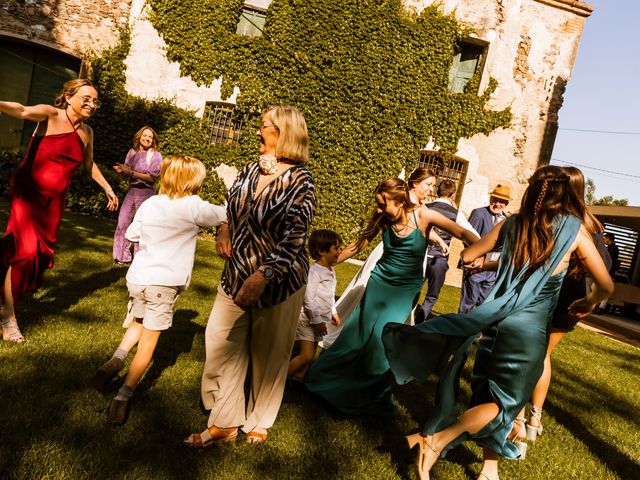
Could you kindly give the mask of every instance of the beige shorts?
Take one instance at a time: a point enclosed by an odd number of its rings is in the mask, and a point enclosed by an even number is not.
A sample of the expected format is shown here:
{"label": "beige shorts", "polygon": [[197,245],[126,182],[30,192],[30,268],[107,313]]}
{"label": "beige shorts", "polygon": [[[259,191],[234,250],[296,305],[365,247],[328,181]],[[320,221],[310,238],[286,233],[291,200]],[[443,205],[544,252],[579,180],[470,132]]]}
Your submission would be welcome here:
{"label": "beige shorts", "polygon": [[314,331],[304,310],[302,310],[300,314],[296,329],[296,334],[295,341],[301,341],[317,342],[321,341],[323,337],[322,335],[316,336]]}
{"label": "beige shorts", "polygon": [[129,293],[128,313],[123,324],[123,328],[128,328],[136,317],[143,319],[143,326],[149,330],[161,331],[170,328],[172,324],[174,306],[180,294],[184,288],[176,286],[141,285],[133,284],[127,281],[127,286]]}

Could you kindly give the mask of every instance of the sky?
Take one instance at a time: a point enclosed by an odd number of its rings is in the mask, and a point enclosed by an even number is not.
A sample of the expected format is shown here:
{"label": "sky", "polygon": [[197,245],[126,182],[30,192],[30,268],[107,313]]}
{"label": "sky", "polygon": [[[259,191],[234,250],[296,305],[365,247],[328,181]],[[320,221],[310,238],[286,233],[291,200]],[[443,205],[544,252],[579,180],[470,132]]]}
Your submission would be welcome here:
{"label": "sky", "polygon": [[[593,13],[586,21],[574,68],[565,93],[563,105],[559,112],[559,128],[552,156],[552,164],[563,165],[570,163],[581,169],[587,178],[592,178],[596,186],[596,197],[610,195],[616,198],[627,198],[630,205],[640,206],[640,42],[635,32],[640,21],[640,0],[586,0],[588,4],[594,7]],[[594,130],[612,132],[631,132],[636,134],[616,134],[572,131],[568,129]]]}

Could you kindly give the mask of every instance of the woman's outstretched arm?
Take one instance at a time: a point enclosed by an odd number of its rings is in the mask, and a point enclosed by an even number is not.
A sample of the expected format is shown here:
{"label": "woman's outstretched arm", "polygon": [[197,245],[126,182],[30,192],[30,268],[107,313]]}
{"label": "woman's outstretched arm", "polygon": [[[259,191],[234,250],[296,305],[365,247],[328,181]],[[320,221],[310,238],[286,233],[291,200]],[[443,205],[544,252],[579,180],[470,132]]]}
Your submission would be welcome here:
{"label": "woman's outstretched arm", "polygon": [[41,122],[58,115],[58,109],[50,105],[42,104],[31,106],[25,106],[16,102],[12,102],[0,101],[0,113],[5,114],[18,119],[36,122]]}
{"label": "woman's outstretched arm", "polygon": [[424,231],[430,224],[437,227],[464,241],[468,245],[474,244],[480,239],[477,235],[445,217],[436,211],[425,208],[420,210],[419,213],[421,228]]}
{"label": "woman's outstretched arm", "polygon": [[463,250],[461,253],[461,258],[464,264],[468,264],[494,250],[498,242],[504,223],[504,221],[499,223],[489,232],[477,242]]}

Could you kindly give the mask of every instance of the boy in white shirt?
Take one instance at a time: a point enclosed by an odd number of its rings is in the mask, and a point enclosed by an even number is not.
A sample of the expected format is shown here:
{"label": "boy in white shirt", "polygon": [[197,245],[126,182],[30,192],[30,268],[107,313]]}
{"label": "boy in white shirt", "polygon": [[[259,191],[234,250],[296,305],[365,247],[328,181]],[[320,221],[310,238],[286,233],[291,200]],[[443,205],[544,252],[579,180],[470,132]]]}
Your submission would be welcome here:
{"label": "boy in white shirt", "polygon": [[169,328],[172,323],[174,305],[179,295],[189,284],[194,262],[197,234],[200,227],[212,227],[226,222],[226,208],[208,203],[197,196],[206,175],[206,168],[197,158],[186,156],[170,156],[163,159],[161,169],[158,195],[149,198],[139,208],[125,235],[129,241],[139,243],[139,249],[127,273],[126,277],[130,300],[127,318],[123,327],[128,328],[112,358],[99,368],[92,380],[94,388],[106,394],[110,381],[123,367],[129,351],[137,344],[137,351],[131,363],[124,383],[111,403],[107,419],[109,423],[121,425],[126,422],[130,401],[134,390],[149,365],[161,332]]}
{"label": "boy in white shirt", "polygon": [[335,308],[336,275],[333,268],[336,264],[340,253],[341,241],[340,237],[336,232],[329,230],[316,230],[311,233],[308,242],[308,247],[310,255],[315,262],[310,268],[303,306],[300,315],[296,333],[296,342],[299,346],[301,352],[291,360],[288,371],[288,376],[293,379],[299,381],[303,380],[309,365],[315,355],[317,344],[327,332],[327,322],[337,326],[340,325],[340,319]]}

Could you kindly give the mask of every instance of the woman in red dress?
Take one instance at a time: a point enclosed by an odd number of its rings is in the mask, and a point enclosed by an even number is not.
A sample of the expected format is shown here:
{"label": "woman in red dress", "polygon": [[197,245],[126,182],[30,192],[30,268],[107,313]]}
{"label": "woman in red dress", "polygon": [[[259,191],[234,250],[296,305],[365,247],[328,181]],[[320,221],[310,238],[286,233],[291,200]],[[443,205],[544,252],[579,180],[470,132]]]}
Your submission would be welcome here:
{"label": "woman in red dress", "polygon": [[117,210],[118,200],[110,186],[93,160],[93,130],[83,122],[90,117],[100,105],[97,92],[91,81],[84,79],[76,79],[65,83],[53,106],[48,105],[24,106],[18,103],[0,101],[0,113],[20,119],[38,122],[25,157],[18,167],[11,182],[10,195],[10,214],[5,234],[0,240],[0,297],[2,309],[0,320],[3,340],[18,343],[24,342],[24,338],[19,329],[15,313],[15,306],[23,293],[35,291],[40,287],[44,270],[52,267],[55,246],[67,192],[72,176],[80,165],[84,164],[89,174],[104,190],[107,196],[109,210]]}

